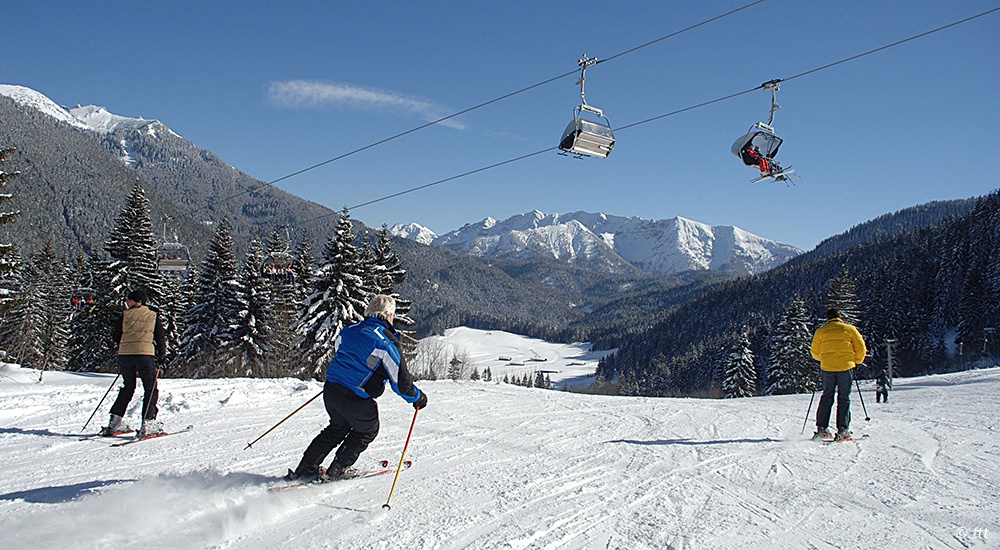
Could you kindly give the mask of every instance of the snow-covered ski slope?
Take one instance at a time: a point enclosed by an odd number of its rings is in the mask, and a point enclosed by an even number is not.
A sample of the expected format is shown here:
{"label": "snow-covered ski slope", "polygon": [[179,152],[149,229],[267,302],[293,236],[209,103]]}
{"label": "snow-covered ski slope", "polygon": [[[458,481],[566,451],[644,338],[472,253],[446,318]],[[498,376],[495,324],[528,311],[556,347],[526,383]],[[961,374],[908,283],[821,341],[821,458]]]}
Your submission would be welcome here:
{"label": "snow-covered ski slope", "polygon": [[[268,492],[326,422],[319,399],[246,451],[245,445],[320,391],[320,384],[289,379],[161,380],[160,417],[171,430],[194,424],[194,431],[114,449],[104,440],[79,441],[81,428],[114,377],[47,372],[41,384],[36,372],[5,365],[0,376],[0,548],[296,548],[392,549],[525,548],[731,549],[834,548],[1000,548],[1000,368],[898,380],[888,405],[875,404],[872,384],[861,383],[871,420],[865,423],[856,391],[853,395],[854,430],[871,436],[856,443],[818,444],[800,435],[809,395],[726,400],[660,399],[584,395],[481,382],[422,382],[431,402],[418,414],[409,453],[414,465],[401,474],[389,511],[383,510],[394,476],[350,480],[298,491]],[[382,432],[358,464],[367,468],[382,459],[397,463],[414,411],[391,393],[380,398]],[[87,432],[106,421],[107,400]],[[129,415],[137,421],[138,392]],[[530,342],[539,355],[548,352],[536,341]]]}

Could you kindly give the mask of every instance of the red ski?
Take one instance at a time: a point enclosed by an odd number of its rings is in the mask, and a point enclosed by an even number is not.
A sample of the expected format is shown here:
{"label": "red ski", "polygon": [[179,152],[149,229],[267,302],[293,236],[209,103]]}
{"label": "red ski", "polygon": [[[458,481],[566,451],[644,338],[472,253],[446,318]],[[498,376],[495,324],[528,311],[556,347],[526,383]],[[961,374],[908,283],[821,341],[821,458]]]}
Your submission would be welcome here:
{"label": "red ski", "polygon": [[130,440],[114,443],[110,446],[114,447],[118,447],[158,438],[188,432],[192,430],[194,426],[190,425],[183,429],[172,432],[164,432],[136,438]]}

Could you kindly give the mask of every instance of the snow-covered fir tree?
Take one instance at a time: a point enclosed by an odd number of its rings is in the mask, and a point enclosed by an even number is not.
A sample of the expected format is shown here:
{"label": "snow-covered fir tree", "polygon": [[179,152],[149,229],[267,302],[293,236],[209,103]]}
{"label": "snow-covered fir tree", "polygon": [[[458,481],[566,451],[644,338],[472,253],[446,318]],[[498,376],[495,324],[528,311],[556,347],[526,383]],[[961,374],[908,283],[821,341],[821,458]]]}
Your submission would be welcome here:
{"label": "snow-covered fir tree", "polygon": [[724,398],[753,397],[756,393],[755,389],[756,373],[754,365],[754,356],[750,346],[748,327],[744,327],[738,340],[737,348],[731,354],[722,374],[721,387]]}
{"label": "snow-covered fir tree", "polygon": [[[11,243],[0,243],[0,280],[10,276],[18,264],[13,260],[16,255],[12,255],[15,245]],[[2,148],[0,151],[0,190],[3,190],[7,184],[20,175],[20,171],[7,172],[3,169],[8,157],[12,155],[17,149],[11,148]],[[13,199],[13,193],[0,192],[0,226],[10,223],[16,219],[20,212],[16,210],[12,211],[4,210],[4,204]]]}
{"label": "snow-covered fir tree", "polygon": [[22,366],[43,370],[64,370],[68,362],[67,347],[70,325],[70,307],[69,274],[64,259],[57,256],[50,241],[39,253],[33,255],[24,267],[18,271],[20,280],[20,289],[14,301],[14,306],[5,318],[2,328],[4,346]]}
{"label": "snow-covered fir tree", "polygon": [[294,258],[292,269],[296,283],[294,290],[294,300],[297,304],[301,304],[311,293],[311,285],[314,274],[315,264],[315,258],[308,233],[303,232],[302,238],[297,243],[293,254]]}
{"label": "snow-covered fir tree", "polygon": [[273,330],[271,324],[273,316],[271,310],[270,285],[262,273],[262,269],[265,253],[259,234],[255,233],[252,238],[241,270],[240,309],[236,316],[232,342],[234,349],[234,374],[241,376],[277,376],[282,374],[269,370],[268,359],[273,356],[272,341]]}
{"label": "snow-covered fir tree", "polygon": [[416,322],[408,315],[412,309],[412,302],[401,298],[396,289],[405,282],[406,274],[402,261],[392,244],[392,238],[387,225],[385,223],[365,248],[367,259],[366,263],[370,281],[369,285],[374,293],[392,296],[396,301],[396,311],[394,323],[400,343],[400,351],[409,362],[415,357],[418,341],[412,329]]}
{"label": "snow-covered fir tree", "polygon": [[93,286],[97,299],[86,320],[87,340],[74,338],[71,346],[72,366],[73,370],[111,370],[115,368],[113,360],[116,354],[116,343],[112,341],[111,326],[119,319],[126,296],[130,290],[143,289],[149,297],[149,305],[155,309],[162,298],[163,291],[156,261],[156,242],[149,213],[148,202],[141,184],[137,181],[128,197],[104,246],[109,257],[93,270]]}
{"label": "snow-covered fir tree", "polygon": [[309,277],[302,274],[298,256],[289,252],[290,245],[286,228],[277,228],[270,234],[266,247],[266,258],[261,260],[271,264],[277,264],[285,261],[289,262],[286,268],[276,273],[274,269],[267,269],[266,281],[268,288],[269,309],[270,313],[269,326],[270,351],[267,360],[270,370],[277,375],[286,375],[294,371],[297,364],[293,346],[295,338],[293,327],[299,315],[300,303],[307,294]]}
{"label": "snow-covered fir tree", "polygon": [[73,291],[77,304],[71,318],[71,329],[68,343],[69,355],[68,370],[87,372],[100,370],[104,357],[92,354],[95,344],[105,340],[108,329],[104,324],[106,317],[101,315],[98,309],[99,297],[107,291],[103,278],[96,275],[102,270],[103,262],[96,250],[84,260],[75,262],[74,267],[76,287]]}
{"label": "snow-covered fir tree", "polygon": [[187,269],[162,273],[162,285],[163,293],[158,310],[163,314],[163,321],[167,345],[166,360],[168,364],[174,359],[180,346],[181,338],[186,328],[185,313],[189,307],[189,299],[192,294],[192,285],[195,269],[193,265],[189,265]]}
{"label": "snow-covered fir tree", "polygon": [[295,325],[296,345],[302,366],[296,374],[300,376],[321,377],[334,354],[333,342],[343,327],[362,320],[365,308],[372,292],[365,287],[365,279],[360,255],[354,244],[355,239],[349,214],[345,207],[340,217],[335,233],[326,243],[322,261],[312,281],[312,290]]}
{"label": "snow-covered fir tree", "polygon": [[157,270],[156,250],[157,246],[149,211],[148,200],[140,183],[137,180],[124,208],[116,221],[116,225],[105,245],[105,249],[110,257],[107,268],[107,273],[110,277],[113,304],[119,305],[115,312],[119,313],[125,297],[130,290],[143,289],[146,293],[151,306],[159,306],[163,292],[160,274]]}
{"label": "snow-covered fir tree", "polygon": [[181,338],[181,344],[175,362],[187,374],[198,377],[213,377],[231,375],[233,327],[240,310],[239,296],[241,291],[236,258],[228,220],[224,218],[220,223],[210,245],[208,254],[201,264],[191,305],[185,314],[186,329]]}
{"label": "snow-covered fir tree", "polygon": [[861,321],[862,316],[859,299],[853,282],[845,265],[836,277],[829,282],[826,291],[826,309],[834,308],[839,311],[843,320],[847,323],[858,327]]}
{"label": "snow-covered fir tree", "polygon": [[815,389],[817,374],[815,364],[811,359],[810,350],[812,337],[807,309],[804,301],[797,294],[792,300],[774,331],[771,343],[770,362],[767,373],[767,395],[789,394],[809,392]]}

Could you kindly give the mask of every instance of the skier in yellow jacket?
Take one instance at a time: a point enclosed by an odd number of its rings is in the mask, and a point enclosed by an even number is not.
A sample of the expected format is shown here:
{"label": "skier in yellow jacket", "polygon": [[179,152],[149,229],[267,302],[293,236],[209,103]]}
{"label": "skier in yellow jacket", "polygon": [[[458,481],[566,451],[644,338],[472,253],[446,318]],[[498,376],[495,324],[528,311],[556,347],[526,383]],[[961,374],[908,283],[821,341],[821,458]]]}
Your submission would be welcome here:
{"label": "skier in yellow jacket", "polygon": [[[863,337],[855,327],[843,321],[838,310],[832,308],[827,310],[827,323],[817,330],[812,341],[811,350],[812,357],[820,362],[823,392],[817,410],[817,429],[813,439],[850,439],[850,399],[851,383],[853,379],[852,370],[866,358],[867,350]],[[835,391],[837,395],[837,433],[835,437],[830,433],[829,424]]]}

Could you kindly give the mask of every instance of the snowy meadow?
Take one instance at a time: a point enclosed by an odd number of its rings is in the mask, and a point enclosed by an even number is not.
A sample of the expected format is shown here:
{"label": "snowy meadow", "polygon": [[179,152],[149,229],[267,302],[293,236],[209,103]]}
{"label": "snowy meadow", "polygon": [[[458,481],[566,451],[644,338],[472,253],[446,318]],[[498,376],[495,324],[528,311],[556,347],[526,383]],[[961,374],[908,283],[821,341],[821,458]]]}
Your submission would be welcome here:
{"label": "snowy meadow", "polygon": [[[440,341],[463,350],[467,368],[492,369],[493,381],[425,381],[417,384],[429,394],[429,406],[418,413],[408,455],[414,466],[401,474],[389,510],[383,510],[394,477],[390,475],[271,493],[327,419],[318,399],[247,450],[247,444],[320,391],[321,384],[293,379],[161,379],[160,417],[169,431],[193,425],[193,431],[116,448],[106,439],[82,440],[81,428],[115,377],[102,374],[44,373],[3,364],[0,373],[0,548],[500,548],[759,549],[804,548],[1000,548],[1000,368],[898,380],[887,404],[875,404],[872,384],[860,383],[870,420],[866,422],[856,391],[852,396],[853,431],[869,437],[853,442],[826,444],[809,441],[813,419],[801,434],[810,395],[713,400],[596,396],[499,384],[501,378],[544,364],[555,385],[583,386],[599,358],[581,345],[552,344],[502,333],[454,329]],[[397,464],[415,411],[391,392],[380,399],[382,431],[357,466],[371,467],[380,459]],[[107,400],[86,431],[92,434],[107,419]],[[129,411],[131,421],[138,422],[139,391]]]}

